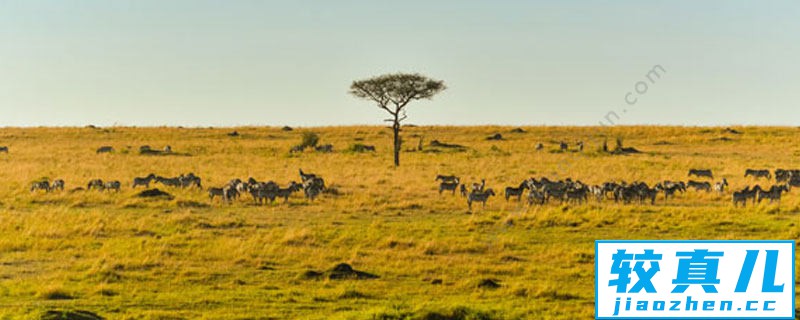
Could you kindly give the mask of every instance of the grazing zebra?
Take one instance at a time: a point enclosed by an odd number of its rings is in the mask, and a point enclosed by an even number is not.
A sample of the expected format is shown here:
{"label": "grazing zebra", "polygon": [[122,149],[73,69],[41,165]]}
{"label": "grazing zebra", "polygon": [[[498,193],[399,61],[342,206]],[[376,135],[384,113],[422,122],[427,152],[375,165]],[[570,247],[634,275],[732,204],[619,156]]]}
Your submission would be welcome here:
{"label": "grazing zebra", "polygon": [[150,184],[154,179],[155,181],[156,175],[152,173],[145,177],[136,177],[133,179],[133,183],[132,188],[136,188],[138,186],[143,186],[148,189]]}
{"label": "grazing zebra", "polygon": [[304,151],[306,147],[305,145],[296,145],[292,147],[291,147],[289,152],[292,153],[300,153],[304,152]]}
{"label": "grazing zebra", "polygon": [[472,202],[481,202],[484,208],[488,199],[488,198],[495,195],[494,191],[490,187],[484,191],[477,191],[479,192],[474,191],[468,195],[467,199],[469,210],[472,210]]}
{"label": "grazing zebra", "polygon": [[744,177],[752,176],[757,179],[760,178],[764,178],[771,179],[772,176],[769,170],[764,170],[746,169],[746,171]]}
{"label": "grazing zebra", "polygon": [[51,190],[50,184],[48,180],[43,180],[41,181],[33,182],[30,188],[30,192],[33,192],[37,190],[44,190],[48,194]]}
{"label": "grazing zebra", "polygon": [[54,190],[63,191],[65,186],[65,181],[62,179],[56,179],[58,180],[53,181],[50,187],[51,190],[56,191]]}
{"label": "grazing zebra", "polygon": [[710,192],[712,187],[710,183],[708,182],[702,182],[691,180],[689,180],[687,184],[688,189],[689,188],[694,188],[696,192],[697,191],[703,191]]}
{"label": "grazing zebra", "polygon": [[193,173],[189,173],[189,174],[185,176],[181,175],[178,179],[180,183],[180,186],[184,188],[191,187],[196,187],[200,189],[202,189],[201,178],[197,177]]}
{"label": "grazing zebra", "polygon": [[728,185],[727,179],[723,178],[724,179],[720,182],[715,183],[714,188],[715,191],[719,193],[724,193],[725,189]]}
{"label": "grazing zebra", "polygon": [[713,179],[713,177],[712,170],[708,169],[690,169],[688,175],[689,176],[696,175],[694,176],[701,177],[707,177]]}
{"label": "grazing zebra", "polygon": [[440,174],[436,176],[435,181],[448,182],[455,182],[460,180],[461,179],[457,176],[453,175],[442,175]]}
{"label": "grazing zebra", "polygon": [[110,181],[105,183],[104,186],[104,190],[114,190],[117,192],[119,192],[121,188],[121,184],[119,181],[115,180],[114,181]]}
{"label": "grazing zebra", "polygon": [[96,150],[97,155],[98,154],[103,153],[109,153],[114,151],[113,147],[109,146],[102,146]]}
{"label": "grazing zebra", "polygon": [[329,153],[333,151],[333,146],[330,144],[326,144],[324,145],[316,146],[315,149],[315,151],[325,153]]}
{"label": "grazing zebra", "polygon": [[526,181],[524,181],[517,187],[506,187],[505,190],[505,200],[508,201],[510,197],[516,197],[518,201],[520,201],[522,195],[527,188],[528,190],[528,185]]}
{"label": "grazing zebra", "polygon": [[546,198],[544,193],[535,189],[531,189],[529,192],[528,197],[528,204],[531,205],[535,204],[542,205],[546,202]]}
{"label": "grazing zebra", "polygon": [[178,187],[182,186],[182,184],[180,178],[168,178],[160,176],[156,176],[155,181],[162,184],[166,186],[174,187]]}
{"label": "grazing zebra", "polygon": [[104,190],[105,186],[103,180],[99,179],[92,179],[87,185],[87,190],[91,190],[93,189],[101,191]]}
{"label": "grazing zebra", "polygon": [[451,181],[444,181],[440,183],[439,190],[439,194],[442,194],[443,191],[450,191],[454,195],[456,190],[460,184],[458,178],[455,179],[457,180]]}
{"label": "grazing zebra", "polygon": [[0,146],[0,152],[4,153],[8,153],[9,152],[9,148],[6,146]]}
{"label": "grazing zebra", "polygon": [[761,190],[758,194],[758,200],[759,204],[763,199],[769,199],[771,204],[775,201],[780,202],[781,198],[781,194],[789,191],[787,185],[773,185],[769,190],[765,191]]}

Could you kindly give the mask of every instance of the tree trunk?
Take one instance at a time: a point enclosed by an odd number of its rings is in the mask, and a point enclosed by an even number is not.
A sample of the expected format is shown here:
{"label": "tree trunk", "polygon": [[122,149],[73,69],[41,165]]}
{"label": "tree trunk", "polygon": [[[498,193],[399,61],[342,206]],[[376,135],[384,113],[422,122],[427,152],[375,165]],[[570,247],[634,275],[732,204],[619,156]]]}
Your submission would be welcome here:
{"label": "tree trunk", "polygon": [[393,127],[394,149],[394,163],[396,167],[399,167],[400,163],[399,157],[400,155],[401,143],[399,133],[400,129],[400,125],[399,120],[397,115],[395,115],[394,123],[392,129]]}

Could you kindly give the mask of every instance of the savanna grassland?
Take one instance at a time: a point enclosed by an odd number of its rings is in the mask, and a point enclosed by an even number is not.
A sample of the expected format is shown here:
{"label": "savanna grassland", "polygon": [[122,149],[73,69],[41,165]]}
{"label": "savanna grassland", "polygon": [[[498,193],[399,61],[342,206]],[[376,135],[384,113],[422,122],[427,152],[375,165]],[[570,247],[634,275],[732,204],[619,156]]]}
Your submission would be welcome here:
{"label": "savanna grassland", "polygon": [[[640,181],[685,180],[689,168],[713,168],[716,179],[727,178],[733,190],[757,183],[767,187],[772,183],[742,177],[746,168],[800,168],[800,129],[791,127],[736,127],[734,132],[720,128],[666,127],[523,127],[525,132],[512,132],[513,127],[405,127],[401,167],[392,167],[390,129],[367,126],[306,128],[284,131],[279,128],[0,128],[0,144],[9,146],[9,154],[0,154],[0,319],[37,318],[49,310],[85,310],[113,319],[591,319],[594,311],[594,239],[797,239],[800,235],[800,194],[792,190],[779,205],[762,204],[744,209],[732,207],[729,195],[691,191],[666,204],[660,196],[657,205],[621,205],[610,201],[580,205],[551,204],[540,207],[496,197],[470,213],[462,196],[438,193],[437,174],[456,174],[467,184],[485,178],[488,186],[500,191],[529,177],[569,178],[595,185],[610,180]],[[209,201],[206,191],[157,187],[174,195],[173,200],[137,198],[131,184],[133,177],[150,174],[172,176],[192,172],[203,178],[204,187],[221,186],[232,178],[273,180],[283,185],[298,178],[299,169],[321,175],[339,194],[325,194],[312,203],[296,193],[289,201],[255,207],[248,195],[230,205]],[[44,178],[66,180],[66,190],[85,186],[90,179],[121,180],[122,192],[28,192],[31,182]],[[368,280],[339,280],[307,278],[308,270],[325,271],[342,262],[380,277]],[[320,143],[334,144],[334,153],[288,153],[307,130],[319,133]],[[643,153],[617,156],[598,151],[605,138],[612,148],[617,138]],[[171,146],[175,155],[149,156],[138,154],[139,145]],[[354,143],[376,145],[375,154],[346,151]],[[428,147],[431,140],[463,145],[465,150]],[[111,154],[94,154],[104,144],[117,149]],[[570,142],[570,152],[558,152],[558,141]],[[479,285],[488,278],[500,285],[496,289]],[[574,151],[578,139],[587,143],[584,152]],[[500,132],[505,140],[489,141],[486,137]],[[236,129],[240,137],[226,135]],[[541,141],[544,151],[533,148]]]}

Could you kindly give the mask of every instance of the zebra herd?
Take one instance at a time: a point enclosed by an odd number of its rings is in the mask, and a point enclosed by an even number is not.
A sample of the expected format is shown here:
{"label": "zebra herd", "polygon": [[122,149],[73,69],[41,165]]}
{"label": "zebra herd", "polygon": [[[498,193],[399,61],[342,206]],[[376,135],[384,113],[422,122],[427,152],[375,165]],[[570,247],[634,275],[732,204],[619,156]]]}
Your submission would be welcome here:
{"label": "zebra herd", "polygon": [[269,181],[263,182],[251,177],[245,181],[237,178],[231,180],[225,185],[221,187],[213,187],[208,190],[210,201],[218,197],[225,203],[230,203],[245,193],[249,193],[252,197],[255,204],[260,205],[265,204],[268,200],[271,204],[278,198],[283,198],[285,204],[293,193],[303,190],[306,199],[312,201],[318,197],[325,189],[325,183],[323,178],[318,175],[304,172],[301,168],[299,172],[302,183],[291,181],[286,187],[282,187],[274,181]]}
{"label": "zebra herd", "polygon": [[[312,201],[325,191],[325,181],[321,176],[304,172],[300,168],[301,183],[292,181],[285,188],[273,181],[261,182],[252,177],[245,181],[238,179],[231,180],[222,187],[212,187],[207,190],[211,201],[216,197],[221,198],[223,202],[230,203],[234,200],[239,198],[241,194],[249,193],[256,204],[264,204],[268,201],[273,202],[278,198],[283,198],[285,203],[293,193],[303,191],[306,198]],[[168,187],[203,189],[201,178],[193,173],[184,174],[174,177],[162,177],[152,173],[146,176],[133,178],[132,189],[139,187],[150,188],[151,184],[158,183]],[[88,182],[86,188],[80,187],[70,190],[73,192],[86,190],[109,191],[120,192],[122,185],[118,180],[105,181],[101,179],[93,179]],[[47,178],[31,183],[30,192],[41,191],[48,193],[54,191],[64,191],[65,182],[62,178],[50,182]]]}
{"label": "zebra herd", "polygon": [[[530,205],[542,205],[555,201],[559,203],[582,204],[588,202],[591,196],[598,202],[611,199],[616,203],[629,204],[633,203],[646,204],[655,204],[661,193],[664,203],[675,197],[675,193],[684,193],[689,190],[724,193],[729,184],[726,178],[716,182],[690,180],[686,181],[662,181],[651,186],[644,182],[637,181],[632,183],[611,181],[595,185],[591,185],[569,178],[562,180],[551,180],[545,177],[538,179],[530,178],[523,181],[518,185],[505,187],[504,195],[506,202],[513,198],[520,202],[527,191],[526,201]],[[792,187],[800,187],[800,170],[776,169],[775,174],[777,184],[765,189],[758,185],[733,192],[732,197],[734,206],[745,205],[750,199],[754,203],[767,199],[771,202],[780,202],[781,195],[790,191]],[[485,179],[469,187],[462,183],[460,177],[453,175],[437,175],[435,181],[439,181],[439,194],[449,190],[454,195],[457,189],[466,200],[471,211],[473,202],[481,202],[484,207],[489,197],[496,195],[491,188],[485,188]],[[772,173],[768,170],[747,169],[744,177],[764,178],[771,179]],[[714,178],[713,171],[708,169],[690,169],[688,177]]]}

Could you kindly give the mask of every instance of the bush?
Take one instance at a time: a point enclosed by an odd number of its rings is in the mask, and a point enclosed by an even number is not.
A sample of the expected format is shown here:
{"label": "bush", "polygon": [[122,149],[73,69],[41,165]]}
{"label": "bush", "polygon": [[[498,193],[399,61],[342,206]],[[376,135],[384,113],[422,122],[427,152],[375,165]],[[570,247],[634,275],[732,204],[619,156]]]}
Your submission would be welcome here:
{"label": "bush", "polygon": [[314,147],[318,144],[319,140],[319,135],[313,132],[304,132],[302,138],[302,142],[300,145],[304,147]]}

